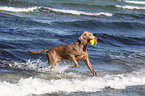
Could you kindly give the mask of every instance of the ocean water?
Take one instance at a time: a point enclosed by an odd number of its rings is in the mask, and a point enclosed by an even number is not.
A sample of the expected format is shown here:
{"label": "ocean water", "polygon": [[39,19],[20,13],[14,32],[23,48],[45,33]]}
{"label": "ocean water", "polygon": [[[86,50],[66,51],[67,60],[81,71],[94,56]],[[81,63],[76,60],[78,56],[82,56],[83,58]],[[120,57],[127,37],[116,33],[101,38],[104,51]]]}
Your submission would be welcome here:
{"label": "ocean water", "polygon": [[[145,0],[0,0],[0,96],[70,96],[145,96]],[[98,43],[96,47],[94,47],[88,44],[88,48],[89,58],[92,65],[94,69],[98,76],[93,76],[83,61],[79,62],[80,66],[77,68],[68,68],[69,65],[74,64],[70,61],[64,61],[59,63],[54,69],[50,69],[48,65],[47,60],[46,53],[36,54],[32,54],[27,52],[27,50],[31,50],[36,51],[49,49],[53,47],[58,45],[69,44],[77,41],[79,37],[84,31],[89,31],[93,33],[98,39]]]}

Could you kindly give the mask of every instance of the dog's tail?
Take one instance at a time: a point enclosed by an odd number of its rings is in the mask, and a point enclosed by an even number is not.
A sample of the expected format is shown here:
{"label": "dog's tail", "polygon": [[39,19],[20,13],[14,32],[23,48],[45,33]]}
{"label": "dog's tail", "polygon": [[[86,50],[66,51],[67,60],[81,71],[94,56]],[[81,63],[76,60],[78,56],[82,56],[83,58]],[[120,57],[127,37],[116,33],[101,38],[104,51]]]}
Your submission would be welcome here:
{"label": "dog's tail", "polygon": [[44,52],[48,52],[48,50],[36,51],[32,51],[28,50],[28,52],[32,53],[37,54]]}

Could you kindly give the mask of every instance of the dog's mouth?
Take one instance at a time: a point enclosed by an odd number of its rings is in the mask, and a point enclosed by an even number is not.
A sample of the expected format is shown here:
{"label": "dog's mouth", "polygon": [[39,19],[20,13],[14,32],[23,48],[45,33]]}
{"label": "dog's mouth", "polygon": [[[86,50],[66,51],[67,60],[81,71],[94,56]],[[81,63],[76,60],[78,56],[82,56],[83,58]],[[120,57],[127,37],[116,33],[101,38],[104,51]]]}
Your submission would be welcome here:
{"label": "dog's mouth", "polygon": [[95,38],[93,39],[92,39],[88,42],[92,45],[94,45],[94,48],[97,44],[97,40]]}

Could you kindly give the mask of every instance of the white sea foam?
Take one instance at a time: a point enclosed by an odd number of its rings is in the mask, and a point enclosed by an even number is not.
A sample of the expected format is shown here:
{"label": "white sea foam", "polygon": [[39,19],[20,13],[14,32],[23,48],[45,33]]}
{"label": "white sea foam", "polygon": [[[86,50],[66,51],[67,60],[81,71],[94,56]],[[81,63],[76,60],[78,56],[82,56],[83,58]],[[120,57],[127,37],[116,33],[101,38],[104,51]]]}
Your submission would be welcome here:
{"label": "white sea foam", "polygon": [[123,1],[127,3],[140,4],[145,4],[145,2],[143,1],[130,1],[126,0],[128,1]]}
{"label": "white sea foam", "polygon": [[54,12],[64,13],[67,14],[80,15],[95,16],[103,15],[107,16],[111,16],[114,14],[110,13],[104,12],[93,13],[80,11],[74,10],[70,10],[58,9],[47,7],[39,7],[35,6],[35,7],[24,8],[10,7],[4,6],[0,6],[0,10],[2,11],[17,12],[28,12],[43,8],[47,9]]}
{"label": "white sea foam", "polygon": [[116,7],[124,9],[145,9],[145,7],[132,6],[127,5],[125,6],[115,5]]}
{"label": "white sea foam", "polygon": [[93,13],[80,11],[74,10],[70,10],[58,9],[47,7],[45,7],[45,8],[55,12],[65,13],[70,14],[77,15],[81,15],[94,16],[104,15],[107,16],[112,16],[114,14],[110,13],[104,12]]}
{"label": "white sea foam", "polygon": [[[11,83],[6,81],[1,81],[0,79],[0,96],[29,96],[33,94],[39,95],[40,94],[52,93],[63,92],[71,93],[72,92],[93,92],[100,91],[105,88],[108,87],[110,87],[116,89],[124,89],[128,86],[143,85],[145,85],[145,71],[143,70],[140,71],[126,74],[113,75],[109,75],[94,77],[86,77],[80,78],[83,76],[78,73],[70,72],[69,72],[65,74],[65,76],[60,79],[55,79],[50,77],[49,80],[43,79],[38,78],[39,76],[36,78],[31,77],[27,78],[22,78],[15,83]],[[64,64],[65,65],[59,65],[54,68],[56,69],[50,70],[48,65],[47,62],[44,62],[39,59],[37,60],[32,60],[34,61],[29,60],[25,63],[24,64],[16,63],[13,65],[11,66],[27,69],[38,69],[35,71],[45,72],[50,71],[48,72],[52,71],[55,73],[60,73],[64,72],[69,68],[68,65]],[[76,77],[73,79],[71,79],[67,77]],[[44,74],[50,75],[51,74],[47,73]],[[38,68],[41,67],[43,68]]]}
{"label": "white sea foam", "polygon": [[4,82],[0,82],[0,95],[3,96],[26,96],[34,94],[39,95],[37,94],[42,94],[58,92],[69,92],[67,93],[74,92],[93,92],[100,91],[105,88],[108,87],[110,87],[116,89],[124,89],[128,86],[143,85],[145,85],[145,76],[136,74],[137,75],[132,74],[128,74],[124,75],[123,74],[119,75],[107,75],[103,77],[91,77],[84,79],[54,79],[48,80],[36,78],[32,78],[32,77],[25,79],[20,79],[17,83],[13,84],[5,81]]}
{"label": "white sea foam", "polygon": [[2,11],[15,12],[28,12],[33,11],[40,8],[41,7],[35,7],[37,6],[33,7],[23,8],[9,7],[5,6],[0,6],[0,10]]}

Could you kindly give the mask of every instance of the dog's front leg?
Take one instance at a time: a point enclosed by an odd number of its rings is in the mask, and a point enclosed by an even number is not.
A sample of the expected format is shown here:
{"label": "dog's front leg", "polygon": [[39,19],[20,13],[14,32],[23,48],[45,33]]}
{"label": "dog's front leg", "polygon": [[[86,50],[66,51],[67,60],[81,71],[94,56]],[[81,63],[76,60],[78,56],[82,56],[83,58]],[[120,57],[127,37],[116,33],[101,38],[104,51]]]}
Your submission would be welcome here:
{"label": "dog's front leg", "polygon": [[70,54],[70,58],[74,63],[76,65],[71,65],[68,67],[75,68],[73,67],[78,67],[79,65],[75,57],[75,55]]}
{"label": "dog's front leg", "polygon": [[91,65],[90,61],[88,60],[84,60],[86,64],[94,76],[96,76],[96,74],[94,70]]}
{"label": "dog's front leg", "polygon": [[96,74],[89,60],[88,53],[87,54],[85,60],[84,60],[86,64],[94,76],[96,76]]}

